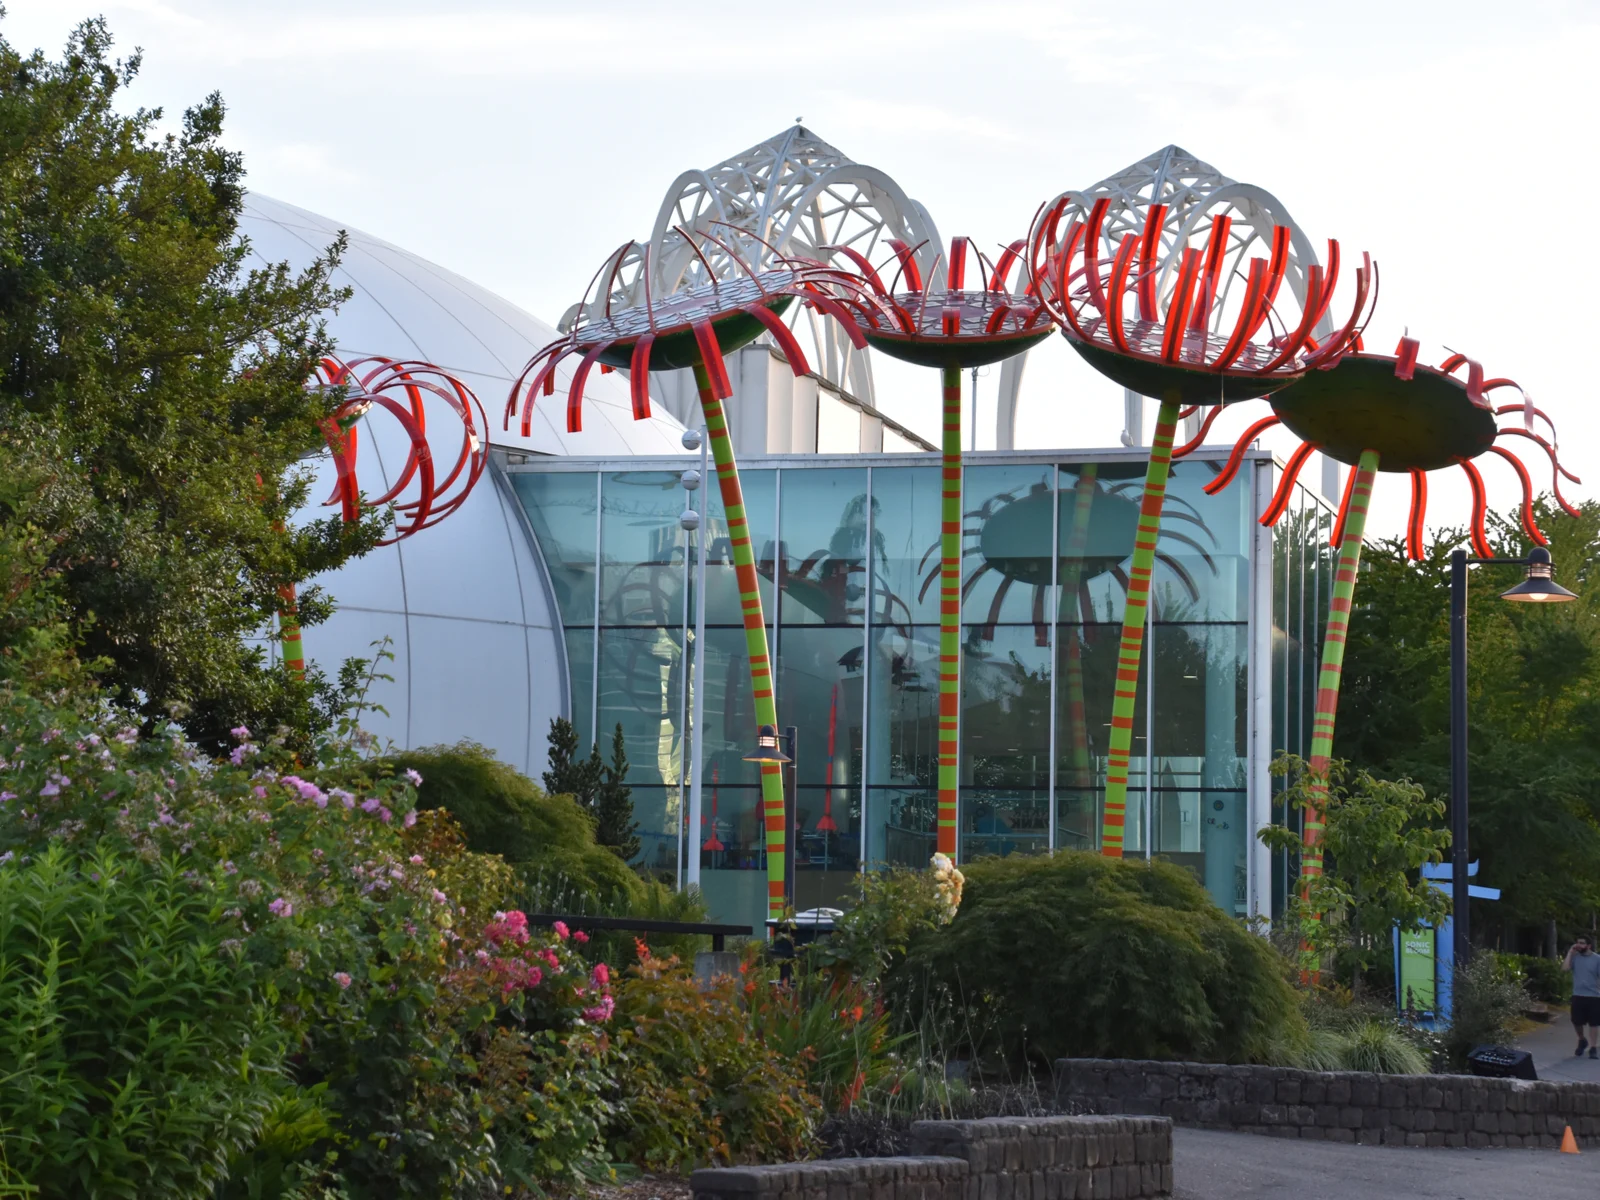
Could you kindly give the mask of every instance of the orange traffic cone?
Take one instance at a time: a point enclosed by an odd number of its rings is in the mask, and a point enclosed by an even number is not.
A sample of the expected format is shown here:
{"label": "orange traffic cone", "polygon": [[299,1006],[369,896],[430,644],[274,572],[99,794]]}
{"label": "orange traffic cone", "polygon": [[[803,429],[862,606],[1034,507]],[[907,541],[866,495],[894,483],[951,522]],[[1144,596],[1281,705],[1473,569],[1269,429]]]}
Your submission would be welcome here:
{"label": "orange traffic cone", "polygon": [[1577,1145],[1570,1125],[1565,1127],[1560,1147],[1560,1153],[1575,1154],[1580,1153]]}

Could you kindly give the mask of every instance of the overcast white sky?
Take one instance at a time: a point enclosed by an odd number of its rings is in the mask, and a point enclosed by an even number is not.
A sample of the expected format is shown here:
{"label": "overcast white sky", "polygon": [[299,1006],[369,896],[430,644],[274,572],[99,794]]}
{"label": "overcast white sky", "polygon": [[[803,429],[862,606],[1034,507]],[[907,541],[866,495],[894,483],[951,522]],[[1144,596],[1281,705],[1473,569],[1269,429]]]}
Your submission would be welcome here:
{"label": "overcast white sky", "polygon": [[[1591,243],[1600,161],[1594,150],[1600,4],[1562,0],[1218,4],[1140,0],[1123,4],[945,3],[718,5],[631,3],[422,4],[406,0],[126,0],[7,0],[0,35],[17,47],[57,53],[73,23],[101,11],[124,49],[144,48],[144,70],[131,99],[176,113],[214,89],[229,103],[228,142],[245,153],[251,187],[388,239],[460,272],[552,321],[577,297],[602,255],[628,237],[646,235],[665,187],[684,168],[710,165],[804,117],[806,125],[858,161],[882,168],[929,208],[941,231],[992,243],[1019,236],[1040,200],[1093,182],[1169,143],[1277,194],[1316,243],[1330,236],[1379,260],[1384,290],[1369,341],[1383,347],[1408,326],[1436,362],[1445,343],[1520,381],[1558,422],[1564,459],[1591,484],[1600,483],[1600,420],[1594,413]],[[1055,338],[1029,360],[1018,443],[1033,446],[1115,445],[1121,398]],[[895,375],[881,403],[924,433],[934,430],[934,379]],[[1408,488],[1399,476],[1380,481],[1375,521],[1381,533],[1400,530]],[[1430,525],[1464,520],[1466,490],[1436,477]],[[1496,508],[1514,500],[1511,470],[1496,461],[1485,467]],[[992,444],[992,413],[983,413],[980,445]],[[1219,422],[1218,433],[1237,431],[1244,414]]]}

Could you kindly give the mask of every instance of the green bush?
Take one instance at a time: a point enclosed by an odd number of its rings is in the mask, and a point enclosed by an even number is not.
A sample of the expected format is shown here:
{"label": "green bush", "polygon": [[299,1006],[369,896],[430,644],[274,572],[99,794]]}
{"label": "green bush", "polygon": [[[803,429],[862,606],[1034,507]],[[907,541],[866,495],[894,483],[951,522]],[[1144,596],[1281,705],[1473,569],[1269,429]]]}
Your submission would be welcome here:
{"label": "green bush", "polygon": [[470,850],[499,855],[514,867],[526,886],[549,886],[552,880],[561,880],[573,903],[641,901],[645,887],[636,873],[610,851],[596,844],[593,820],[570,796],[547,796],[532,780],[495,758],[489,750],[468,740],[449,747],[434,747],[401,753],[393,759],[393,770],[415,769],[425,780],[418,790],[419,808],[446,808],[463,827]]}
{"label": "green bush", "polygon": [[226,875],[186,871],[170,858],[149,863],[100,848],[78,858],[57,845],[25,864],[14,855],[0,870],[0,1129],[7,1130],[9,1166],[48,1196],[208,1198],[228,1173],[230,1157],[255,1143],[279,1089],[286,1040],[251,988],[255,975],[221,913],[233,901]]}
{"label": "green bush", "polygon": [[654,1170],[679,1171],[699,1165],[735,1162],[782,1162],[804,1157],[820,1113],[818,1100],[805,1081],[806,1062],[760,1040],[753,1032],[746,1005],[761,983],[721,977],[710,989],[698,986],[689,968],[677,960],[646,955],[617,987],[616,1044],[617,1114],[609,1137],[614,1156]]}
{"label": "green bush", "polygon": [[1221,911],[1191,874],[1168,864],[1114,860],[1086,852],[1059,852],[1052,856],[980,860],[966,869],[966,895],[952,924],[915,935],[903,963],[888,979],[902,1011],[914,1014],[947,996],[960,1012],[962,1026],[992,1030],[1008,1057],[1106,1056],[1247,1062],[1267,1060],[1276,1046],[1295,1037],[1303,1023],[1281,958],[1261,939]]}
{"label": "green bush", "polygon": [[1530,955],[1500,954],[1496,956],[1506,972],[1520,981],[1535,1000],[1555,1004],[1565,1004],[1571,995],[1571,977],[1562,967],[1560,960]]}
{"label": "green bush", "polygon": [[809,947],[810,960],[820,966],[835,966],[858,980],[874,982],[901,963],[914,936],[936,929],[947,922],[947,902],[932,871],[892,867],[862,875],[856,897],[837,922],[834,933]]}
{"label": "green bush", "polygon": [[1495,955],[1488,952],[1476,953],[1465,968],[1455,971],[1453,979],[1452,1022],[1444,1032],[1443,1047],[1449,1065],[1456,1070],[1465,1069],[1467,1055],[1477,1045],[1507,1045],[1515,1039],[1516,1024],[1529,1003],[1529,996],[1520,980],[1502,968]]}

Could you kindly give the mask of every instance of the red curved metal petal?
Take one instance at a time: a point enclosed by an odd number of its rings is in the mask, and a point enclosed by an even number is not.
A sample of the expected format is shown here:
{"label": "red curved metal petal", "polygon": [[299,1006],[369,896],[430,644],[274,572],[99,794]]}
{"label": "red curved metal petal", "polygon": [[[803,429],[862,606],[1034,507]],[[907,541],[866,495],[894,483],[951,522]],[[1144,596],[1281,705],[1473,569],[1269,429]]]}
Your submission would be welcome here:
{"label": "red curved metal petal", "polygon": [[1480,557],[1493,558],[1494,554],[1486,535],[1487,495],[1485,483],[1475,464],[1468,460],[1462,460],[1458,463],[1468,478],[1473,500],[1471,524],[1471,538],[1475,553]]}
{"label": "red curved metal petal", "polygon": [[1021,257],[1026,245],[1025,241],[1018,239],[1005,248],[990,277],[989,291],[1004,292],[1008,290],[1007,282],[1010,272]]}
{"label": "red curved metal petal", "polygon": [[[1423,542],[1428,493],[1427,472],[1413,468],[1410,472],[1412,491],[1407,525],[1406,546],[1408,560],[1419,561],[1424,557]],[[1352,470],[1352,478],[1358,473]]]}
{"label": "red curved metal petal", "polygon": [[1169,362],[1178,362],[1182,352],[1187,325],[1186,317],[1193,303],[1193,294],[1200,275],[1203,259],[1201,252],[1192,248],[1186,248],[1183,253],[1176,287],[1166,315],[1162,352],[1162,358]]}
{"label": "red curved metal petal", "polygon": [[606,341],[595,344],[584,356],[569,385],[567,409],[567,432],[574,433],[582,431],[582,401],[589,372],[601,353],[608,349],[612,342]]}
{"label": "red curved metal petal", "polygon": [[1266,286],[1268,264],[1265,259],[1253,258],[1250,264],[1245,295],[1233,332],[1222,350],[1212,364],[1213,369],[1221,371],[1231,366],[1247,345],[1252,330],[1259,325],[1259,310],[1263,302]]}
{"label": "red curved metal petal", "polygon": [[1533,491],[1531,479],[1525,466],[1518,457],[1502,447],[1491,445],[1488,449],[1508,461],[1516,471],[1522,486],[1523,496],[1521,508],[1521,518],[1524,530],[1535,543],[1542,546],[1548,545],[1547,540],[1537,526],[1533,511]]}
{"label": "red curved metal petal", "polygon": [[809,365],[803,350],[791,331],[779,316],[763,305],[752,305],[744,310],[759,321],[772,335],[787,359],[795,377],[802,377],[809,372]]}
{"label": "red curved metal petal", "polygon": [[648,419],[651,414],[649,387],[649,362],[655,336],[653,332],[642,335],[636,344],[630,358],[630,396],[634,420]]}
{"label": "red curved metal petal", "polygon": [[1091,210],[1083,246],[1084,268],[1084,281],[1087,287],[1090,303],[1103,315],[1106,311],[1106,298],[1099,272],[1099,241],[1103,224],[1109,208],[1110,198],[1102,195],[1095,203]]}
{"label": "red curved metal petal", "polygon": [[1225,405],[1214,405],[1209,408],[1194,438],[1173,450],[1172,454],[1173,460],[1185,457],[1201,446],[1212,425],[1225,410]]}
{"label": "red curved metal petal", "polygon": [[1123,303],[1127,288],[1127,280],[1138,243],[1136,235],[1129,233],[1124,238],[1113,261],[1108,288],[1109,296],[1104,318],[1110,339],[1118,351],[1126,354],[1132,352],[1126,337],[1123,316]]}
{"label": "red curved metal petal", "polygon": [[1309,443],[1302,443],[1286,462],[1282,477],[1271,501],[1258,522],[1263,526],[1272,526],[1282,517],[1292,498],[1293,488],[1302,469],[1316,447]]}
{"label": "red curved metal petal", "polygon": [[1221,472],[1212,480],[1203,486],[1202,490],[1211,495],[1217,494],[1230,484],[1239,471],[1250,444],[1265,430],[1280,423],[1280,419],[1274,414],[1260,419],[1247,428],[1240,436]]}
{"label": "red curved metal petal", "polygon": [[1210,317],[1218,295],[1218,282],[1228,246],[1232,220],[1230,215],[1223,213],[1213,217],[1206,250],[1200,294],[1194,306],[1189,327],[1193,332],[1204,332],[1208,327]]}
{"label": "red curved metal petal", "polygon": [[906,279],[908,290],[918,293],[924,292],[924,284],[911,247],[897,239],[889,239],[888,244],[898,258],[901,272]]}

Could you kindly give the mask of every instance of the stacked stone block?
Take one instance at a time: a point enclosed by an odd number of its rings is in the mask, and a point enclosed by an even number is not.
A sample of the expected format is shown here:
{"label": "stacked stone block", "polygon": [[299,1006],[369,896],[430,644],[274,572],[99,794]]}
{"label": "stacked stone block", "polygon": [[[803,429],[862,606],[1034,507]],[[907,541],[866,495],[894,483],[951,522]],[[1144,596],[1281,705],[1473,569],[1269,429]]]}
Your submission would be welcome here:
{"label": "stacked stone block", "polygon": [[912,1128],[913,1155],[695,1171],[690,1183],[696,1200],[1139,1200],[1170,1195],[1172,1188],[1171,1121],[1148,1117],[1088,1116],[917,1122]]}
{"label": "stacked stone block", "polygon": [[1398,1076],[1351,1072],[1315,1072],[1285,1068],[1124,1060],[1068,1059],[1056,1063],[1056,1105],[1083,1111],[1159,1115],[1183,1125],[1312,1140],[1429,1147],[1559,1147],[1564,1129],[1570,1125],[1580,1145],[1600,1146],[1600,1084],[1539,1082],[1454,1075]]}

